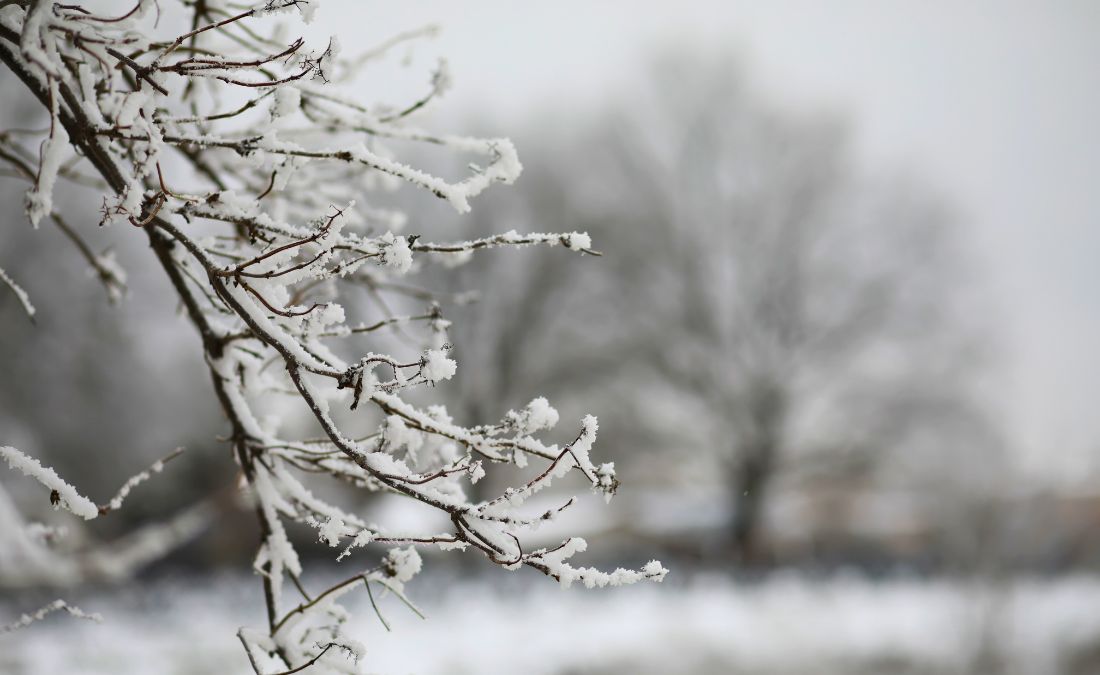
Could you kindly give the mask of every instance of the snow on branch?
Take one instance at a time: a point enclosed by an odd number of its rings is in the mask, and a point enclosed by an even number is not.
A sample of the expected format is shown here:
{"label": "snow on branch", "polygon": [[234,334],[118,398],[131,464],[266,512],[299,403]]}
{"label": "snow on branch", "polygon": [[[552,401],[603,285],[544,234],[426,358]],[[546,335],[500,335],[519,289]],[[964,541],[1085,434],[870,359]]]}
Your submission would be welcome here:
{"label": "snow on branch", "polygon": [[50,498],[55,507],[63,508],[88,521],[99,516],[99,509],[95,503],[83,496],[71,485],[58,476],[54,470],[41,464],[38,460],[31,457],[10,446],[0,446],[0,454],[10,467],[37,481],[51,491]]}
{"label": "snow on branch", "polygon": [[[395,107],[357,102],[337,87],[393,45],[427,35],[427,30],[401,35],[361,57],[344,58],[335,38],[317,47],[272,24],[272,20],[310,19],[316,2],[271,0],[247,7],[220,0],[179,3],[191,16],[174,38],[155,38],[159,8],[153,0],[139,0],[123,15],[101,15],[77,5],[12,3],[0,8],[0,58],[49,112],[51,122],[36,167],[27,159],[35,154],[4,139],[0,154],[33,184],[26,203],[32,222],[52,212],[52,184],[74,176],[57,158],[70,155],[105,184],[99,224],[123,226],[116,236],[144,236],[201,338],[213,389],[232,428],[229,439],[264,536],[253,563],[264,587],[268,626],[237,633],[256,673],[300,672],[313,667],[356,673],[363,648],[342,632],[341,596],[356,589],[393,594],[416,611],[404,588],[423,566],[417,548],[477,552],[504,569],[532,568],[564,585],[604,586],[663,579],[667,571],[655,560],[636,570],[605,572],[567,562],[587,546],[575,536],[542,550],[528,544],[530,530],[573,506],[575,499],[565,496],[558,507],[531,512],[528,498],[568,480],[609,500],[619,487],[613,464],[593,460],[598,422],[587,414],[557,443],[547,437],[560,422],[558,412],[541,396],[493,424],[457,425],[443,405],[414,403],[409,390],[440,388],[463,371],[451,356],[446,309],[454,293],[436,292],[406,280],[433,262],[454,263],[487,248],[541,245],[566,249],[553,254],[599,255],[587,233],[507,233],[450,243],[428,243],[403,231],[406,219],[385,204],[386,193],[405,184],[420,187],[466,213],[475,197],[493,184],[514,182],[523,167],[510,140],[433,133],[413,126],[418,114],[446,92],[452,78],[442,62],[428,77],[428,92],[407,105]],[[445,515],[448,527],[424,532],[394,531],[362,514],[342,510],[306,487],[305,475],[408,498]],[[304,563],[287,535],[289,522],[314,527],[320,541],[340,551],[337,559],[375,555],[376,565],[320,592],[309,592]],[[160,464],[126,482],[115,498],[99,508],[34,459],[5,447],[8,461],[46,485],[61,505],[88,519],[118,506],[130,490],[159,470]],[[411,145],[438,146],[466,159],[466,173],[447,180],[402,158],[397,149]],[[267,397],[293,395],[314,427],[306,437],[281,432],[279,421],[257,415],[257,404]],[[514,465],[530,477],[491,500],[472,500],[469,487],[502,463]],[[365,288],[372,304],[364,308],[349,304],[349,288]],[[346,430],[351,417],[374,431],[356,436]],[[288,580],[305,599],[296,603],[283,596]],[[393,340],[381,343],[373,332],[390,326]]]}
{"label": "snow on branch", "polygon": [[165,464],[183,453],[183,448],[177,448],[165,457],[155,462],[147,469],[129,478],[120,488],[114,497],[106,504],[99,507],[100,513],[103,514],[109,511],[119,509],[122,505],[123,500],[128,496],[132,489],[150,479],[153,474],[161,473]]}
{"label": "snow on branch", "polygon": [[572,250],[598,256],[603,254],[592,249],[591,239],[587,233],[574,232],[563,234],[552,234],[532,233],[520,236],[514,229],[505,233],[468,241],[442,244],[430,243],[417,243],[412,248],[416,251],[462,254],[485,248],[507,246],[518,247],[541,244],[560,245]]}
{"label": "snow on branch", "polygon": [[50,501],[57,508],[62,508],[86,520],[90,520],[121,507],[123,501],[133,488],[149,479],[153,473],[160,473],[165,463],[177,457],[183,452],[183,448],[178,448],[164,458],[154,463],[150,468],[131,477],[123,484],[115,496],[107,503],[97,506],[94,502],[80,494],[74,487],[63,479],[51,468],[43,465],[36,459],[25,454],[11,446],[0,446],[0,454],[10,467],[35,480],[50,490]]}
{"label": "snow on branch", "polygon": [[64,611],[73,617],[92,621],[98,623],[103,621],[102,616],[97,613],[86,613],[78,607],[70,605],[60,598],[29,614],[24,614],[16,621],[0,627],[0,634],[16,631],[43,619],[50,614],[59,611]]}
{"label": "snow on branch", "polygon": [[35,307],[30,301],[29,296],[25,290],[20,286],[0,267],[0,282],[2,282],[14,293],[22,308],[33,323],[36,311]]}

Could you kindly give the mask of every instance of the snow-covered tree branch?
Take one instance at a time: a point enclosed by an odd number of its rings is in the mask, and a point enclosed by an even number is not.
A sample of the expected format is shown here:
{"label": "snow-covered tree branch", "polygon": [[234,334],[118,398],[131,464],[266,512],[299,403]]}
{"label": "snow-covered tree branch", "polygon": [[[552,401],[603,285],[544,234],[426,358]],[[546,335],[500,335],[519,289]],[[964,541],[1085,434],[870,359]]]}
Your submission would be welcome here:
{"label": "snow-covered tree branch", "polygon": [[[120,236],[144,235],[200,336],[215,395],[231,425],[229,438],[262,534],[254,568],[261,575],[268,612],[263,630],[244,629],[238,634],[256,673],[315,671],[350,672],[363,647],[341,630],[340,596],[364,585],[405,597],[404,586],[422,567],[417,547],[476,551],[507,570],[528,566],[568,586],[576,581],[590,587],[663,579],[667,571],[655,560],[638,570],[601,571],[567,562],[587,544],[577,537],[543,549],[524,545],[526,531],[572,505],[534,512],[524,506],[530,496],[567,476],[609,499],[619,487],[612,464],[596,462],[591,453],[598,429],[596,417],[584,416],[557,444],[539,437],[556,426],[559,414],[541,397],[496,422],[470,427],[456,425],[442,405],[423,406],[412,393],[456,376],[441,306],[419,292],[410,294],[403,279],[437,260],[467,257],[485,248],[546,244],[582,254],[596,254],[586,233],[503,234],[467,241],[428,243],[401,233],[402,215],[378,205],[374,195],[407,183],[445,200],[459,212],[470,211],[470,200],[494,184],[514,182],[522,167],[509,140],[436,134],[410,126],[415,113],[446,88],[449,78],[442,68],[432,75],[429,95],[396,111],[357,103],[333,84],[371,59],[344,60],[335,38],[319,48],[284,36],[285,25],[312,18],[315,2],[272,0],[249,7],[219,0],[180,3],[178,8],[141,0],[122,15],[100,15],[77,4],[25,1],[0,6],[0,58],[47,110],[50,124],[40,137],[0,136],[0,156],[30,183],[24,207],[32,224],[59,217],[55,201],[58,182],[72,180],[103,187],[99,224],[124,228]],[[317,474],[367,490],[398,494],[446,514],[449,530],[427,532],[393,531],[316,496],[306,485]],[[392,547],[346,581],[319,592],[312,591],[286,528],[288,521],[307,524],[342,557],[364,555],[356,549],[374,544]],[[437,145],[470,159],[467,175],[448,180],[401,162],[389,145],[395,142]],[[86,519],[104,511],[29,457],[5,448],[6,458],[53,490],[65,506]],[[533,477],[493,499],[471,502],[465,490],[496,463],[528,468]],[[261,414],[264,400],[294,394],[322,439],[282,429],[284,420]],[[350,325],[341,292],[354,283],[369,286],[384,316],[370,324]],[[422,312],[409,318],[392,313],[387,298],[422,302]],[[383,325],[402,327],[400,343],[369,342]],[[110,291],[120,288],[124,275],[105,265],[99,275]],[[170,25],[187,14],[189,28],[173,33]],[[351,431],[370,418],[375,429],[364,435]],[[418,338],[403,331],[416,325],[426,328]],[[301,598],[288,598],[289,581]]]}

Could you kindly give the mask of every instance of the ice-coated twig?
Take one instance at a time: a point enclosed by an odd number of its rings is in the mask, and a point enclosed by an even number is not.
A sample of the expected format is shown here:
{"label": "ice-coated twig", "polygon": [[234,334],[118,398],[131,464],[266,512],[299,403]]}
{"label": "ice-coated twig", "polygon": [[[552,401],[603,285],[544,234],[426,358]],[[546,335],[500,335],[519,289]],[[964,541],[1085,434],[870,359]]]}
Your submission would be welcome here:
{"label": "ice-coated twig", "polygon": [[35,459],[10,446],[0,446],[0,457],[4,458],[10,468],[14,469],[35,480],[51,491],[50,498],[55,507],[63,508],[87,520],[95,519],[99,514],[99,510],[95,503],[82,495],[70,484],[65,481],[51,468],[45,466]]}
{"label": "ice-coated twig", "polygon": [[101,515],[121,507],[123,501],[129,494],[133,488],[150,479],[152,474],[159,473],[163,470],[165,464],[173,460],[183,453],[184,449],[181,447],[174,450],[162,459],[156,461],[146,470],[132,476],[122,485],[114,497],[107,503],[98,507]]}
{"label": "ice-coated twig", "polygon": [[591,248],[591,239],[588,234],[575,232],[546,234],[542,233],[531,233],[522,235],[513,230],[505,233],[468,241],[449,243],[418,243],[412,246],[413,251],[445,253],[467,253],[481,249],[506,246],[518,247],[541,244],[560,245],[572,250],[598,256],[603,254]]}
{"label": "ice-coated twig", "polygon": [[153,473],[159,473],[167,462],[177,457],[183,452],[183,448],[178,448],[164,458],[154,463],[150,468],[131,477],[122,485],[117,493],[109,502],[98,506],[91,500],[83,496],[70,484],[63,479],[51,468],[43,465],[37,460],[10,446],[0,446],[0,456],[5,459],[10,468],[18,470],[25,475],[36,480],[51,491],[50,498],[55,507],[63,508],[87,520],[93,519],[121,507],[123,501],[133,488],[149,479]]}
{"label": "ice-coated twig", "polygon": [[14,294],[29,319],[34,322],[36,310],[33,304],[32,304],[26,291],[20,286],[0,267],[0,282],[3,282]]}
{"label": "ice-coated twig", "polygon": [[43,620],[47,616],[52,613],[63,610],[73,617],[102,623],[102,616],[97,613],[86,613],[78,607],[68,604],[62,599],[58,599],[33,612],[24,614],[16,621],[0,627],[0,634],[12,632],[23,628],[35,622]]}

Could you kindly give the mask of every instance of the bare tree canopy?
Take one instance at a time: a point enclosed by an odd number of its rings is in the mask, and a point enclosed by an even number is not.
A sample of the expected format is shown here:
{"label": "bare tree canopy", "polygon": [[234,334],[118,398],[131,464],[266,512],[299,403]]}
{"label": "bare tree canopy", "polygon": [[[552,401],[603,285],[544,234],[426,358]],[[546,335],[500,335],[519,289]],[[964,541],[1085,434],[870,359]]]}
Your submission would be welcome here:
{"label": "bare tree canopy", "polygon": [[[597,267],[551,258],[501,262],[508,270],[470,267],[462,281],[473,289],[491,289],[460,328],[463,345],[483,345],[473,356],[477,371],[499,379],[467,378],[468,400],[500,407],[491,395],[521,381],[550,392],[567,391],[586,380],[619,405],[611,417],[609,445],[624,456],[643,448],[704,453],[724,465],[730,502],[729,542],[744,560],[763,554],[765,510],[777,474],[828,475],[857,484],[871,471],[925,474],[925,488],[952,481],[947,466],[987,465],[996,443],[974,391],[987,332],[971,312],[976,305],[951,210],[926,186],[905,177],[867,177],[856,165],[846,127],[834,118],[779,112],[749,88],[728,64],[671,59],[657,62],[647,88],[578,137],[542,147],[539,180],[518,187],[495,215],[521,223],[542,220],[587,230],[608,253]],[[576,323],[555,321],[563,313],[582,317]],[[542,372],[530,372],[531,363],[547,364]],[[510,278],[507,292],[497,280]]]}

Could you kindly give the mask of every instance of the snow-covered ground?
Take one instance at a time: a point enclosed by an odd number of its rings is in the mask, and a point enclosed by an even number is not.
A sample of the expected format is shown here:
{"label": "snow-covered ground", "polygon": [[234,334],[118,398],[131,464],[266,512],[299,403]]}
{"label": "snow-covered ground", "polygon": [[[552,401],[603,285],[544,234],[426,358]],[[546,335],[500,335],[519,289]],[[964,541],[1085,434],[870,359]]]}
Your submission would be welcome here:
{"label": "snow-covered ground", "polygon": [[[354,604],[351,633],[367,646],[368,671],[386,673],[705,673],[788,674],[1005,672],[1027,674],[1100,672],[1100,578],[1016,579],[997,589],[946,581],[908,580],[873,581],[853,575],[813,580],[780,573],[750,585],[712,576],[603,591],[563,590],[540,579],[505,574],[503,587],[480,581],[457,583],[433,576],[417,580],[408,590],[429,616],[423,622],[390,596],[379,603],[393,630],[386,633],[364,595]],[[0,672],[11,675],[99,673],[117,675],[148,673],[171,675],[251,672],[235,635],[239,626],[263,621],[256,579],[225,576],[215,580],[200,577],[70,596],[84,609],[105,615],[101,625],[56,614],[19,632],[0,636]],[[0,602],[0,622],[13,621],[31,600]],[[979,659],[983,644],[993,659]]]}

